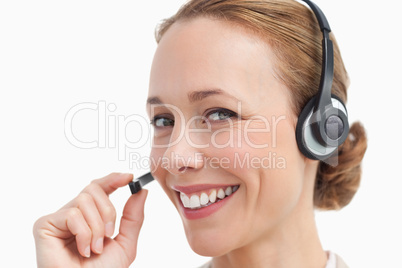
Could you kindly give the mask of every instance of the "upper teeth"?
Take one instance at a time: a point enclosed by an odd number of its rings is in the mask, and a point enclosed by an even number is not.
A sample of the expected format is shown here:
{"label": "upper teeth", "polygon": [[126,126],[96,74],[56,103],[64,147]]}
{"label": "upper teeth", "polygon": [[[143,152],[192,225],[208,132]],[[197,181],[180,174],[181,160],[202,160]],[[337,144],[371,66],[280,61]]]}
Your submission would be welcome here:
{"label": "upper teeth", "polygon": [[193,209],[202,207],[203,206],[207,206],[214,203],[219,200],[223,199],[227,196],[231,195],[233,193],[237,190],[239,186],[230,186],[225,189],[219,188],[218,190],[214,189],[211,191],[209,195],[207,193],[203,192],[199,195],[193,194],[190,198],[185,194],[181,192],[180,194],[180,198],[182,202],[184,207]]}

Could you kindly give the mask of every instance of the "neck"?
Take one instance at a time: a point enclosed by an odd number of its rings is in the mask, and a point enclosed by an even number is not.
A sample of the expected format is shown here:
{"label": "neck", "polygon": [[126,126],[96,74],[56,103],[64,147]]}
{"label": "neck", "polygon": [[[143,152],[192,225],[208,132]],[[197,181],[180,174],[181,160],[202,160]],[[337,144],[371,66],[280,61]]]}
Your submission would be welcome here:
{"label": "neck", "polygon": [[278,230],[273,231],[269,234],[256,240],[249,244],[221,256],[213,258],[212,265],[213,268],[233,267],[233,268],[242,267],[251,267],[255,268],[264,267],[273,267],[277,268],[286,267],[296,267],[321,268],[325,267],[327,260],[327,256],[321,245],[314,219],[314,212],[312,211],[307,215],[299,215],[303,218],[296,218],[288,219],[286,223],[281,225]]}

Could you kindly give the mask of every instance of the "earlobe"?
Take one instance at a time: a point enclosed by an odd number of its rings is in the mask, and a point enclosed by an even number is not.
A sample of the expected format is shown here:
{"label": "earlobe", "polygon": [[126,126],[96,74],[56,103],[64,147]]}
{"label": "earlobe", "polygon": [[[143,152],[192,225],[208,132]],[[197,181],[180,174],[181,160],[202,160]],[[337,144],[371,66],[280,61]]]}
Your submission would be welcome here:
{"label": "earlobe", "polygon": [[304,163],[307,165],[311,165],[315,163],[319,163],[320,162],[319,160],[315,160],[307,157],[303,155],[302,157],[304,158]]}

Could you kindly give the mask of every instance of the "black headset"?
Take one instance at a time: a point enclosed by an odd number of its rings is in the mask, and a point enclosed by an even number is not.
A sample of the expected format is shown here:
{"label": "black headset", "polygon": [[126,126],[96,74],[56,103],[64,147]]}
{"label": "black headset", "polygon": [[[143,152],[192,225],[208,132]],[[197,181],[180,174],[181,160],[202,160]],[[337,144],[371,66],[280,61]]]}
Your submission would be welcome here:
{"label": "black headset", "polygon": [[324,161],[336,152],[338,147],[346,140],[349,132],[349,126],[346,106],[339,97],[331,94],[332,85],[334,73],[334,61],[333,44],[329,37],[331,30],[328,22],[324,14],[318,6],[309,0],[302,0],[312,9],[317,19],[323,34],[322,47],[322,66],[321,79],[318,94],[311,98],[301,112],[298,118],[296,129],[296,138],[299,149],[305,156],[311,159]]}

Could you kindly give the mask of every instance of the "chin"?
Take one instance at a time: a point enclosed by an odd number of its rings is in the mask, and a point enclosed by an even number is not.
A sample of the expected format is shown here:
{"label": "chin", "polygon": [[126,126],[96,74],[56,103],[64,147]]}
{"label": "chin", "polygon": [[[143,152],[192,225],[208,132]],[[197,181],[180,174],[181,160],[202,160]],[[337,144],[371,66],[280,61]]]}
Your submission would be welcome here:
{"label": "chin", "polygon": [[197,239],[193,238],[188,240],[188,242],[192,250],[197,254],[202,256],[211,257],[217,257],[226,254],[232,250],[229,246],[228,244],[223,241],[212,240],[208,240],[204,239],[201,237]]}
{"label": "chin", "polygon": [[226,254],[236,248],[235,246],[236,244],[235,238],[232,232],[229,231],[229,229],[223,230],[212,228],[204,229],[206,228],[197,228],[188,226],[184,226],[187,240],[192,250],[199,255],[203,256],[212,257],[217,257]]}

